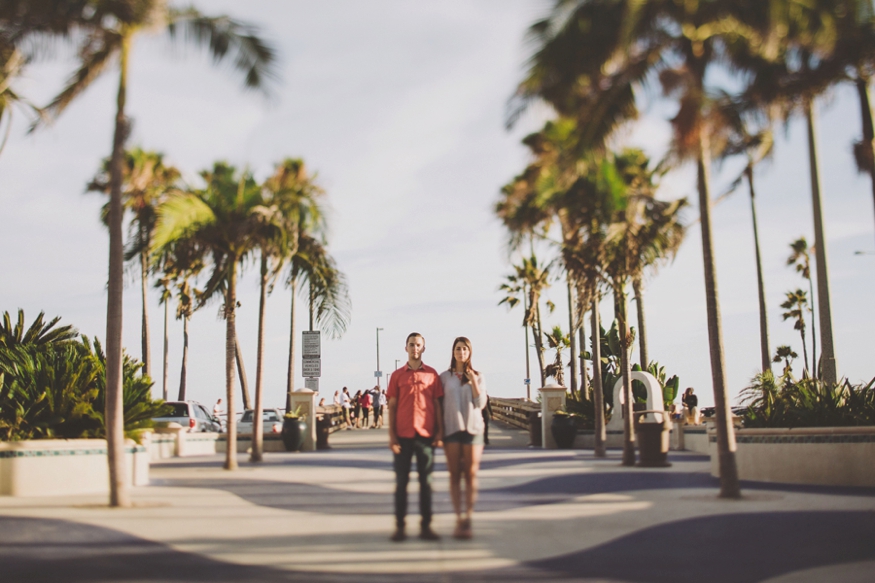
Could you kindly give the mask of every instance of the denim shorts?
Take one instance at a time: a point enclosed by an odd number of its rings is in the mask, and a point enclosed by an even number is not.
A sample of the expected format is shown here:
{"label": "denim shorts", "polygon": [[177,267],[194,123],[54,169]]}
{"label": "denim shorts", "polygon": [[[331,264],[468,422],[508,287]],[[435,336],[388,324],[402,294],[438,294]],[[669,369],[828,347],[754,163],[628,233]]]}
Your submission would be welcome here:
{"label": "denim shorts", "polygon": [[445,437],[443,440],[446,443],[459,443],[465,445],[484,445],[484,434],[475,435],[464,431],[459,431]]}

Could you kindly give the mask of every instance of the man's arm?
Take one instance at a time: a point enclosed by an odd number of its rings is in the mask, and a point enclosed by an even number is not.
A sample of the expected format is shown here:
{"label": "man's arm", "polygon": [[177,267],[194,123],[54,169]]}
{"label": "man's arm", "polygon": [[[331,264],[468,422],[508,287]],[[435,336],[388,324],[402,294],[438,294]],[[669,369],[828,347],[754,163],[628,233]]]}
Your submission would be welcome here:
{"label": "man's arm", "polygon": [[434,446],[439,447],[443,447],[443,403],[443,397],[433,399],[433,405],[435,412],[435,429]]}
{"label": "man's arm", "polygon": [[391,396],[388,401],[389,434],[389,447],[395,455],[400,454],[401,450],[400,444],[397,437],[396,428],[397,398]]}

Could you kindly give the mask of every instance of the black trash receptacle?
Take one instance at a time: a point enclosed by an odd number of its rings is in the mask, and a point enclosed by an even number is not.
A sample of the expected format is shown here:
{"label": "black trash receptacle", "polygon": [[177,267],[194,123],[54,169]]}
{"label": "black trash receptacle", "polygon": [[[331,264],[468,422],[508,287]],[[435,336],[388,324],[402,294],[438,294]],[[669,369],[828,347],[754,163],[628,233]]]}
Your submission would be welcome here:
{"label": "black trash receptacle", "polygon": [[317,450],[323,450],[330,449],[328,441],[331,427],[333,426],[332,418],[328,415],[324,415],[317,416],[316,438],[317,436],[316,446]]}

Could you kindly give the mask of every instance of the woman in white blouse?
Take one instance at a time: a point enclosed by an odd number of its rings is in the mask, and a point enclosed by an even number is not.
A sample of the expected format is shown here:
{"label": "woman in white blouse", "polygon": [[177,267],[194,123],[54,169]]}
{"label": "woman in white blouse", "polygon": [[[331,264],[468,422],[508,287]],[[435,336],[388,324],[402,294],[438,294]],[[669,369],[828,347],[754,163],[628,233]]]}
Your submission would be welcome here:
{"label": "woman in white blouse", "polygon": [[[444,446],[450,478],[450,489],[453,506],[457,516],[457,522],[453,537],[460,539],[472,539],[471,519],[477,494],[477,475],[484,445],[484,424],[482,412],[487,400],[483,376],[471,366],[472,344],[465,336],[454,339],[450,368],[440,375],[444,391],[443,406],[444,432]],[[464,505],[462,497],[461,483],[463,476],[465,483]]]}

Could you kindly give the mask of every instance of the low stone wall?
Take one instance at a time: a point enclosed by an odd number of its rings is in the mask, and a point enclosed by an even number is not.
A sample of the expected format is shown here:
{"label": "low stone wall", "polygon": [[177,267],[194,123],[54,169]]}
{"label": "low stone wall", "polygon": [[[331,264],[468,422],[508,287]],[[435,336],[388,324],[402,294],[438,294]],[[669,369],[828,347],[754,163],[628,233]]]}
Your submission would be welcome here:
{"label": "low stone wall", "polygon": [[[770,482],[846,486],[875,487],[875,427],[842,427],[838,428],[745,429],[736,430],[737,453],[736,460],[740,479]],[[716,435],[710,435],[712,475],[718,476],[718,463],[716,451]]]}
{"label": "low stone wall", "polygon": [[[285,448],[280,434],[268,433],[263,435],[263,451],[267,453],[274,452],[284,452]],[[250,453],[252,445],[252,434],[237,434],[237,453]],[[211,453],[225,453],[227,450],[227,438],[226,434],[217,434],[217,439],[213,442],[215,450]]]}
{"label": "low stone wall", "polygon": [[[38,440],[14,442],[0,442],[0,495],[11,496],[35,496],[93,494],[104,494],[109,492],[109,476],[106,441],[101,439],[76,439],[72,440]],[[126,440],[126,464],[128,484],[139,486],[149,485],[149,454],[147,446]]]}
{"label": "low stone wall", "polygon": [[710,454],[708,432],[707,427],[703,425],[699,426],[692,425],[690,426],[683,426],[684,439],[684,450],[707,454]]}

